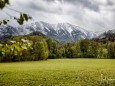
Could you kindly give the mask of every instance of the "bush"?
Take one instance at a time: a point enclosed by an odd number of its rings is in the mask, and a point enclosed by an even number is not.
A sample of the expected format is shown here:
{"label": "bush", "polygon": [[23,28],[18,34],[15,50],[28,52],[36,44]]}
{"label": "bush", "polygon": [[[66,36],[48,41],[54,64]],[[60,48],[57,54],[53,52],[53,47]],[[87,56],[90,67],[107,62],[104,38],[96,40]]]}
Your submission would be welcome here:
{"label": "bush", "polygon": [[37,36],[32,36],[28,37],[23,37],[25,38],[20,37],[12,38],[16,40],[17,41],[11,40],[7,42],[9,44],[3,44],[2,48],[1,46],[0,49],[0,61],[20,61],[35,60],[46,60],[48,57],[48,50],[46,41],[41,37]]}

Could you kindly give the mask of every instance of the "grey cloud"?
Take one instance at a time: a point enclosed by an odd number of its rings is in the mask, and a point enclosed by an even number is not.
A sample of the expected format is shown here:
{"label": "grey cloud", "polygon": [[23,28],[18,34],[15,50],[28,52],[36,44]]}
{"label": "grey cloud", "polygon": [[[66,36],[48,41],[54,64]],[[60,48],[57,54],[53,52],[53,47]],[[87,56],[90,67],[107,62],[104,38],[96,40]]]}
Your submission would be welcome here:
{"label": "grey cloud", "polygon": [[[53,8],[55,7],[51,6],[52,4],[50,3],[55,3],[55,0],[41,0],[47,5],[39,4],[38,5],[39,1],[38,3],[34,3],[32,0],[31,3],[28,4],[28,6],[32,9],[44,12],[54,13],[58,13],[58,14],[62,13],[62,9],[63,10],[61,7]],[[97,4],[91,3],[91,1],[89,0],[58,0],[56,1],[63,2],[62,4],[63,6],[63,3],[71,4],[74,5],[77,9],[77,6],[84,8],[90,9],[94,11],[99,11],[99,5]],[[109,2],[110,4],[110,1]]]}
{"label": "grey cloud", "polygon": [[71,3],[75,5],[83,6],[85,8],[92,9],[90,10],[98,11],[99,10],[98,5],[96,5],[90,2],[92,1],[89,0],[64,0],[65,2],[68,1],[66,2]]}
{"label": "grey cloud", "polygon": [[108,0],[107,6],[108,5],[114,5],[114,3],[112,1]]}
{"label": "grey cloud", "polygon": [[107,5],[115,5],[115,1],[113,0],[107,0],[108,4],[107,2]]}
{"label": "grey cloud", "polygon": [[[14,8],[22,12],[26,12],[32,15],[32,16],[35,20],[36,21],[45,21],[49,23],[70,22],[68,23],[71,23],[80,26],[89,30],[95,30],[93,31],[103,30],[108,28],[108,29],[112,28],[115,29],[115,23],[114,25],[115,19],[115,0],[34,0],[36,1],[30,0],[10,0],[12,1],[11,3],[15,5]],[[103,2],[104,1],[106,2]]]}
{"label": "grey cloud", "polygon": [[[63,2],[68,3],[70,3],[76,5],[81,6],[85,8],[92,9],[90,10],[98,11],[99,10],[98,6],[90,2],[92,1],[89,0],[57,0],[59,1],[63,3]],[[43,0],[49,3],[51,2],[55,2],[55,0]]]}
{"label": "grey cloud", "polygon": [[[28,4],[28,7],[32,9],[40,12],[41,11],[42,12],[49,13],[53,13],[60,14],[62,12],[62,8],[60,7],[53,7],[51,2],[53,1],[54,0],[49,0],[50,2],[48,3],[44,2],[44,0],[43,0],[41,4],[38,4],[39,2],[38,3],[32,2]],[[42,4],[43,3],[45,4]]]}

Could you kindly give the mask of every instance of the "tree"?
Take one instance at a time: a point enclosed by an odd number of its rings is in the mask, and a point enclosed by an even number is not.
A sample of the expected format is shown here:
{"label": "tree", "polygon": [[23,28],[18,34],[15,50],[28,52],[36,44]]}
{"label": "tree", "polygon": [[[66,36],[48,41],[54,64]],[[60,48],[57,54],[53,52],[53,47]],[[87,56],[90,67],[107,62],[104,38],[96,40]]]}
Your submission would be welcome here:
{"label": "tree", "polygon": [[48,57],[48,47],[46,42],[45,39],[39,36],[28,36],[30,37],[20,36],[22,37],[18,36],[20,37],[15,37],[11,39],[10,39],[4,44],[0,44],[0,55],[1,53],[0,57],[0,61],[26,61],[37,60],[35,61],[40,60],[46,60]]}
{"label": "tree", "polygon": [[83,39],[85,40],[81,40],[80,43],[80,50],[83,57],[84,58],[88,58],[88,51],[90,43],[91,42],[87,39]]}
{"label": "tree", "polygon": [[88,56],[88,58],[97,58],[98,54],[98,43],[93,41],[90,41],[90,42],[87,54]]}
{"label": "tree", "polygon": [[108,52],[108,54],[109,58],[113,58],[111,59],[115,58],[115,42],[111,42],[113,43],[109,43],[107,48]]}
{"label": "tree", "polygon": [[43,41],[42,43],[42,41],[38,43],[38,47],[39,45],[38,50],[38,60],[46,60],[48,57],[48,53],[47,44]]}
{"label": "tree", "polygon": [[65,51],[65,57],[70,58],[76,58],[80,57],[79,53],[79,49],[76,43],[67,43],[64,45]]}
{"label": "tree", "polygon": [[31,36],[30,38],[33,42],[33,46],[32,44],[33,49],[31,53],[32,53],[32,56],[33,60],[46,60],[48,57],[48,47],[46,41],[44,40],[45,39],[39,36]]}
{"label": "tree", "polygon": [[97,58],[108,58],[108,51],[106,47],[107,47],[107,45],[102,43],[98,43],[98,54]]}
{"label": "tree", "polygon": [[55,41],[50,38],[49,37],[46,41],[48,46],[49,54],[48,58],[52,59],[57,58],[61,58],[62,56],[63,50],[58,42]]}
{"label": "tree", "polygon": [[[28,21],[28,20],[33,18],[28,15],[28,14],[17,11],[11,8],[8,8],[7,5],[11,5],[10,4],[9,0],[0,0],[0,10],[2,10],[6,7],[8,9],[19,13],[20,15],[21,16],[17,17],[7,14],[9,13],[4,12],[9,16],[11,17],[9,18],[16,20],[18,24],[22,25],[24,22],[24,21]],[[4,20],[0,20],[0,25],[5,25],[11,20],[7,19],[2,19]]]}

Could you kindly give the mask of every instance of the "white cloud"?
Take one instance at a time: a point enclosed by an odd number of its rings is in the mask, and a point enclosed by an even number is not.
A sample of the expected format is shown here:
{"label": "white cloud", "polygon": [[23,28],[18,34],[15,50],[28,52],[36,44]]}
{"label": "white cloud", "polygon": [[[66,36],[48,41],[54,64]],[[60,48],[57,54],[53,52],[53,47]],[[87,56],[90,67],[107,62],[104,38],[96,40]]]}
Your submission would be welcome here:
{"label": "white cloud", "polygon": [[[10,0],[11,2],[11,6],[9,7],[17,10],[21,12],[24,12],[29,14],[33,17],[35,21],[44,21],[49,23],[53,23],[66,22],[77,25],[89,30],[99,31],[100,30],[115,29],[115,24],[114,26],[115,18],[114,20],[115,14],[115,0],[33,0]],[[7,11],[10,15],[11,14],[15,16],[18,16],[19,14],[10,10],[6,9],[3,10]],[[0,19],[5,17],[8,15],[4,15],[3,13],[1,14],[0,15]]]}

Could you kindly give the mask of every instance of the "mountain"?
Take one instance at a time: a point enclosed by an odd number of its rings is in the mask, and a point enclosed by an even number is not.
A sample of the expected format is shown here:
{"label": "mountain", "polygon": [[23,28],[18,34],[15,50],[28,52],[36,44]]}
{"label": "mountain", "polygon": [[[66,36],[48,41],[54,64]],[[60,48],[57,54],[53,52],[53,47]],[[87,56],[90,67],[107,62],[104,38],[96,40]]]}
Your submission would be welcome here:
{"label": "mountain", "polygon": [[87,38],[91,38],[96,37],[100,34],[98,34],[94,32],[88,31],[78,26],[73,25],[68,23],[62,23],[54,24],[50,24],[45,22],[39,21],[41,22],[37,22],[26,25],[21,26],[17,27],[9,26],[1,26],[0,29],[0,38],[7,36],[16,35],[14,36],[25,35],[34,33],[40,33],[44,35],[52,38],[58,41],[63,42],[72,42],[82,39]]}
{"label": "mountain", "polygon": [[115,30],[110,30],[108,31],[107,31],[101,34],[95,38],[91,39],[99,42],[107,43],[108,42],[115,42]]}

